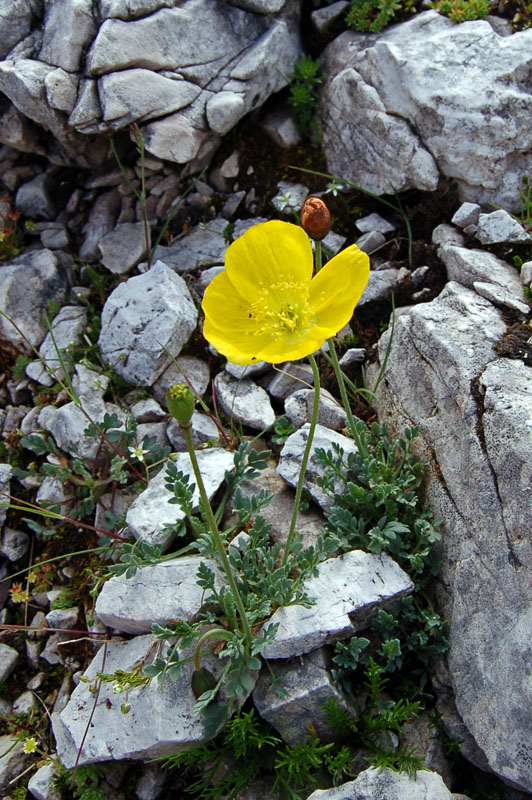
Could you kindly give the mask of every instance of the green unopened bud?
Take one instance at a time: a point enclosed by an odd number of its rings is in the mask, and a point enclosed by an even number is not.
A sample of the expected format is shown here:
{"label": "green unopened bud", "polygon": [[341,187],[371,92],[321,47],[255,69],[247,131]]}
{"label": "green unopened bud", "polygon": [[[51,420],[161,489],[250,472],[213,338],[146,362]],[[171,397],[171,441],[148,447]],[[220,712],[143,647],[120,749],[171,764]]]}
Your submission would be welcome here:
{"label": "green unopened bud", "polygon": [[199,670],[195,670],[192,675],[191,684],[192,692],[197,700],[204,692],[209,691],[215,688],[217,683],[216,679],[211,672],[204,668],[200,668]]}
{"label": "green unopened bud", "polygon": [[188,425],[193,414],[195,402],[194,395],[188,386],[181,384],[171,386],[166,396],[167,407],[171,415],[182,425]]}

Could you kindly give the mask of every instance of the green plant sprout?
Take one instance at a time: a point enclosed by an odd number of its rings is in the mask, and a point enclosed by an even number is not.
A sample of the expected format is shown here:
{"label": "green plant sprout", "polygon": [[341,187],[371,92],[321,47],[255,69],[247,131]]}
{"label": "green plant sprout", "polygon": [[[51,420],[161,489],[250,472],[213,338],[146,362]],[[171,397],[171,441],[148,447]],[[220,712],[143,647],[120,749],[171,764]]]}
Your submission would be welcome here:
{"label": "green plant sprout", "polygon": [[306,55],[301,57],[294,70],[290,75],[290,96],[288,101],[293,110],[297,129],[302,136],[309,138],[314,134],[319,142],[320,138],[316,115],[316,111],[318,100],[318,88],[323,80],[319,73],[321,65],[320,60],[313,60],[311,56]]}
{"label": "green plant sprout", "polygon": [[446,16],[456,24],[466,21],[481,19],[485,17],[489,14],[490,8],[489,0],[440,0],[432,6],[440,13]]}
{"label": "green plant sprout", "polygon": [[346,16],[346,21],[347,25],[357,31],[377,33],[393,21],[394,21],[398,11],[405,13],[411,12],[413,5],[412,0],[353,0],[349,10]]}

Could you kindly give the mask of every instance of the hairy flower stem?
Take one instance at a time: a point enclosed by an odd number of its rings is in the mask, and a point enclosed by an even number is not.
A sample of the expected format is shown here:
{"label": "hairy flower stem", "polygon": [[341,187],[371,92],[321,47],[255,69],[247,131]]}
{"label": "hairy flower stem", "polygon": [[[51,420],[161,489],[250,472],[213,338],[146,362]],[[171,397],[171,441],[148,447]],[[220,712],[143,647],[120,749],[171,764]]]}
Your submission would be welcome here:
{"label": "hairy flower stem", "polygon": [[[347,417],[348,428],[361,456],[368,457],[368,449],[365,441],[358,426],[359,420],[354,418],[351,409],[346,389],[343,373],[339,363],[333,338],[332,337],[327,340],[329,348],[329,353],[335,373],[342,401]],[[322,268],[322,250],[321,241],[315,241],[315,266],[316,274]]]}
{"label": "hairy flower stem", "polygon": [[286,566],[290,554],[294,536],[306,471],[318,416],[320,391],[320,376],[316,361],[312,354],[308,357],[313,371],[314,381],[314,397],[312,413],[306,446],[304,452],[298,481],[294,501],[292,516],[288,535],[284,551],[283,562],[283,566]]}
{"label": "hairy flower stem", "polygon": [[184,434],[188,452],[190,456],[193,469],[204,511],[207,517],[208,522],[229,586],[238,610],[242,626],[241,630],[250,646],[252,642],[253,637],[241,596],[229,562],[225,547],[216,522],[209,499],[206,492],[193,445],[190,423],[180,424]]}

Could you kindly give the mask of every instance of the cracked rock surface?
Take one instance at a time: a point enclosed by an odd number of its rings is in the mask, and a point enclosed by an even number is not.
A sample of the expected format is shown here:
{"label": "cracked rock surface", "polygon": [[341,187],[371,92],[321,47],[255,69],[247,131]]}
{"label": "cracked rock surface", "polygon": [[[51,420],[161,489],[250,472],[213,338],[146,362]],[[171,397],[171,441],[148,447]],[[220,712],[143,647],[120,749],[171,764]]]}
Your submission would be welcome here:
{"label": "cracked rock surface", "polygon": [[75,0],[49,0],[43,15],[41,4],[33,0],[16,0],[1,7],[0,58],[0,88],[12,105],[4,113],[5,138],[29,146],[30,141],[53,139],[56,162],[97,163],[104,147],[93,148],[98,134],[119,130],[133,122],[139,122],[149,153],[182,164],[213,151],[222,135],[284,85],[302,51],[297,27],[299,10],[295,0],[242,0],[232,4],[214,0],[144,0],[134,3],[127,0]]}
{"label": "cracked rock surface", "polygon": [[[397,318],[388,369],[378,393],[378,411],[396,427],[418,424],[421,436],[420,449],[428,460],[427,500],[437,516],[443,519],[441,587],[440,600],[451,624],[449,664],[457,711],[492,770],[506,781],[532,792],[532,777],[529,742],[529,715],[523,711],[532,704],[532,693],[521,666],[529,660],[529,641],[522,633],[529,627],[532,602],[529,506],[532,477],[532,399],[529,369],[523,362],[498,357],[495,346],[506,330],[501,311],[472,289],[451,280],[436,300],[416,307]],[[456,268],[460,247],[444,247]],[[379,351],[382,359],[390,336],[386,332],[380,340]],[[469,250],[469,258],[481,268],[485,262]],[[472,284],[470,270],[462,270],[463,282]],[[494,287],[502,275],[494,269]],[[482,254],[492,263],[490,254]]]}
{"label": "cracked rock surface", "polygon": [[347,31],[333,41],[325,53],[324,66],[328,77],[321,93],[320,111],[324,132],[324,146],[330,171],[381,195],[414,187],[426,190],[435,190],[440,173],[457,181],[464,200],[495,204],[511,209],[518,201],[521,176],[529,170],[532,136],[529,121],[532,102],[527,86],[530,82],[531,68],[528,55],[532,41],[532,30],[526,30],[506,37],[499,35],[487,21],[478,20],[458,26],[434,11],[427,11],[402,24],[391,27],[378,36]]}

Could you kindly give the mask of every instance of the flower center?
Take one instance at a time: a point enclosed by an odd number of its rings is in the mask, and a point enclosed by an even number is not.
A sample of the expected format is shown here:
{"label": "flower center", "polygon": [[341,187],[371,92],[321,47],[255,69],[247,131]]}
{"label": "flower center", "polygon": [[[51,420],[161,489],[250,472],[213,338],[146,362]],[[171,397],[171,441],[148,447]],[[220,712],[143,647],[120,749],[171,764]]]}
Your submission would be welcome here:
{"label": "flower center", "polygon": [[313,318],[312,310],[309,301],[308,285],[304,283],[296,283],[288,281],[280,281],[267,287],[261,286],[258,290],[258,297],[252,304],[254,321],[259,324],[259,333],[269,332],[282,336],[294,334],[298,335],[303,333],[311,327]]}

